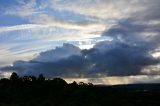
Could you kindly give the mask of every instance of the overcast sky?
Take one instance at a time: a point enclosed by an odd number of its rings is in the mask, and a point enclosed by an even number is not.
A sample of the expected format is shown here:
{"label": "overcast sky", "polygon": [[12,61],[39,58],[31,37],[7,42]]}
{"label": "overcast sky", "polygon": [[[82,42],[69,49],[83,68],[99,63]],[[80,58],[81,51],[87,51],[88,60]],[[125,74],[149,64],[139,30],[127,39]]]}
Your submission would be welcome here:
{"label": "overcast sky", "polygon": [[14,71],[22,75],[34,75],[43,74],[47,77],[61,77],[74,80],[72,78],[84,79],[94,83],[111,84],[126,83],[149,82],[160,82],[160,11],[160,0],[0,0],[0,77],[5,77]]}

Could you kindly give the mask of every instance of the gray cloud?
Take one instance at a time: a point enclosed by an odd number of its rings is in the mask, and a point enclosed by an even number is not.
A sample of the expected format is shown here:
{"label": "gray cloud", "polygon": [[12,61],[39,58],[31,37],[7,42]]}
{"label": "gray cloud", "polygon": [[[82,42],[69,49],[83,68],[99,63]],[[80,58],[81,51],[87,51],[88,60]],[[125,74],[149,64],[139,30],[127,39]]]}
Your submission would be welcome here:
{"label": "gray cloud", "polygon": [[[160,45],[160,19],[160,15],[159,15],[155,13],[159,13],[157,8],[159,8],[158,4],[155,3],[160,1],[154,1],[156,2],[151,2],[147,9],[146,9],[142,12],[134,13],[131,17],[124,19],[121,20],[115,25],[103,32],[102,36],[109,36],[113,38],[112,44],[108,44],[102,43],[96,45],[95,48],[97,48],[101,51],[105,52],[105,55],[107,62],[104,62],[106,67],[108,66],[109,71],[110,75],[131,75],[142,74],[142,70],[146,68],[147,66],[158,65],[159,62],[160,64],[160,59],[152,56],[152,52],[158,50]],[[159,70],[159,68],[157,68],[156,73],[153,74],[158,74]],[[99,64],[102,65],[103,63]]]}
{"label": "gray cloud", "polygon": [[33,60],[33,61],[46,62],[53,62],[58,61],[62,59],[65,59],[73,55],[77,55],[79,56],[81,55],[80,51],[81,52],[80,48],[77,47],[71,44],[64,43],[62,47],[57,47],[53,50],[51,50],[43,52],[40,53],[39,56],[34,59]]}

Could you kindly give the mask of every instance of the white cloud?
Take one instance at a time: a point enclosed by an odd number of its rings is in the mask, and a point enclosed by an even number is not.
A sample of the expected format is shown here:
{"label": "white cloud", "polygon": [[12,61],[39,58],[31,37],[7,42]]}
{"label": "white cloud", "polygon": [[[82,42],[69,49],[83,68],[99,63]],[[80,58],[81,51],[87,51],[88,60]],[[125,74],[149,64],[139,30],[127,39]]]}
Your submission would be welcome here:
{"label": "white cloud", "polygon": [[16,0],[16,5],[14,5],[10,7],[4,11],[4,14],[11,15],[19,16],[24,17],[26,17],[32,15],[36,13],[39,13],[41,11],[37,11],[36,7],[37,9],[36,4],[36,0],[26,0],[28,1],[24,0]]}
{"label": "white cloud", "polygon": [[53,17],[49,16],[46,14],[41,14],[37,16],[30,20],[32,21],[32,22],[36,24],[49,25],[61,27],[68,29],[86,29],[86,27],[92,27],[90,28],[94,27],[93,28],[99,25],[96,24],[98,23],[91,22],[87,23],[89,22],[83,23],[79,22],[69,21],[57,19]]}
{"label": "white cloud", "polygon": [[141,6],[148,1],[142,0],[143,1],[135,0],[130,1],[128,0],[118,0],[120,1],[114,0],[81,0],[75,0],[77,1],[69,0],[71,1],[67,0],[61,1],[53,0],[49,2],[53,4],[49,6],[52,8],[61,11],[69,11],[73,12],[77,14],[80,14],[88,16],[96,17],[102,19],[120,19],[128,17],[131,14],[141,10],[145,9],[145,6]]}
{"label": "white cloud", "polygon": [[41,28],[46,27],[50,27],[47,25],[43,25],[29,24],[22,24],[24,25],[20,25],[10,26],[0,27],[0,32],[4,32],[11,31],[19,30],[32,29]]}

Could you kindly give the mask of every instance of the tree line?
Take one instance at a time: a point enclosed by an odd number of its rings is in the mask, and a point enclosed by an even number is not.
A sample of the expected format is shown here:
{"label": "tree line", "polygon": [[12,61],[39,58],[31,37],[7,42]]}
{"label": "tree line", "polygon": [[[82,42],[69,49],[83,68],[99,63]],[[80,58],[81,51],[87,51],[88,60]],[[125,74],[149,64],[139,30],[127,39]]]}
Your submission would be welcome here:
{"label": "tree line", "polygon": [[25,75],[20,77],[16,72],[13,72],[9,78],[4,78],[0,79],[0,83],[4,83],[2,82],[7,83],[7,82],[20,83],[24,83],[28,82],[33,83],[43,83],[47,82],[45,83],[52,82],[52,84],[61,85],[68,85],[66,84],[75,85],[91,85],[89,86],[93,85],[93,84],[89,82],[89,83],[80,82],[78,83],[75,81],[74,81],[71,83],[67,83],[64,79],[60,78],[55,78],[51,79],[45,78],[43,74],[39,74],[39,75],[38,77],[31,75]]}

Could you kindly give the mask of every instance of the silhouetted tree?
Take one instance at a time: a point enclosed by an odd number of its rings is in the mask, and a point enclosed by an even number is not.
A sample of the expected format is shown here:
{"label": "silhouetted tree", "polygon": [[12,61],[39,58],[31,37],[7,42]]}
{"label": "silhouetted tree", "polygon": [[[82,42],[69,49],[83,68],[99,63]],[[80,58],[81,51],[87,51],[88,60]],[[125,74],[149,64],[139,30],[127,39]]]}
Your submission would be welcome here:
{"label": "silhouetted tree", "polygon": [[40,81],[45,81],[45,76],[44,78],[43,74],[41,74],[39,75],[37,80]]}
{"label": "silhouetted tree", "polygon": [[54,78],[52,82],[55,84],[60,85],[64,85],[68,83],[64,80],[60,78]]}
{"label": "silhouetted tree", "polygon": [[20,78],[19,77],[16,72],[13,72],[10,77],[10,80],[15,81],[16,81]]}
{"label": "silhouetted tree", "polygon": [[32,82],[37,80],[38,79],[34,76],[29,76],[30,81],[32,81]]}
{"label": "silhouetted tree", "polygon": [[27,82],[25,81],[30,81],[29,76],[23,76],[22,79],[22,81]]}
{"label": "silhouetted tree", "polygon": [[79,85],[83,85],[81,86],[86,85],[87,85],[87,84],[83,82],[79,82]]}
{"label": "silhouetted tree", "polygon": [[93,86],[93,84],[89,82],[88,85]]}
{"label": "silhouetted tree", "polygon": [[73,81],[71,84],[71,85],[76,86],[78,85],[76,81]]}
{"label": "silhouetted tree", "polygon": [[4,83],[7,84],[10,80],[6,78],[2,78],[0,81],[0,83]]}

